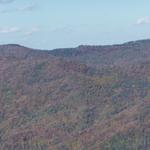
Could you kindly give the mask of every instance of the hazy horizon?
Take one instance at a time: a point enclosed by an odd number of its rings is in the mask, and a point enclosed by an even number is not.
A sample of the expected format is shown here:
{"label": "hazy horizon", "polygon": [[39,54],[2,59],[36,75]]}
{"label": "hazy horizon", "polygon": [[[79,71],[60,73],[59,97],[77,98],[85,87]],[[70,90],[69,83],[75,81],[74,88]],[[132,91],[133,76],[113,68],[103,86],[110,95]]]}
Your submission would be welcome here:
{"label": "hazy horizon", "polygon": [[137,40],[126,41],[118,43],[114,43],[102,44],[83,44],[77,45],[70,47],[62,47],[48,48],[44,48],[32,47],[29,45],[30,46],[26,45],[25,45],[18,43],[0,43],[0,47],[2,45],[17,45],[22,46],[33,49],[42,50],[51,50],[60,49],[67,48],[65,49],[70,48],[75,48],[79,46],[107,46],[120,45],[130,42],[142,41],[149,40],[150,40],[150,39],[135,39]]}
{"label": "hazy horizon", "polygon": [[0,15],[1,19],[0,32],[0,44],[10,44],[10,43],[23,45],[29,47],[43,49],[52,49],[66,47],[75,47],[79,45],[108,45],[124,43],[124,42],[150,38],[149,28],[150,22],[150,13],[149,6],[150,2],[148,0],[140,1],[131,1],[127,0],[123,2],[116,0],[115,1],[101,0],[102,1],[96,0],[92,1],[88,0],[82,0],[70,1],[66,0],[62,1],[54,0],[56,1],[43,0],[45,1],[37,0],[21,0],[23,1],[15,0],[0,0]]}

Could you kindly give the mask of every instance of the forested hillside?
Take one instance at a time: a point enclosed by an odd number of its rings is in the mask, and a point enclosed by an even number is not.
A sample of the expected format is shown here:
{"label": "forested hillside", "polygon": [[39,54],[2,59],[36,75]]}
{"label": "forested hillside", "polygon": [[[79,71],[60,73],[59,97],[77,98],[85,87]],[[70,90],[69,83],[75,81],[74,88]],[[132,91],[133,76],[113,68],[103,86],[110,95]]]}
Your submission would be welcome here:
{"label": "forested hillside", "polygon": [[0,46],[0,150],[150,150],[150,40],[143,40],[141,41],[129,42],[121,45],[101,46],[80,46],[76,48],[50,50],[36,50],[13,44]]}

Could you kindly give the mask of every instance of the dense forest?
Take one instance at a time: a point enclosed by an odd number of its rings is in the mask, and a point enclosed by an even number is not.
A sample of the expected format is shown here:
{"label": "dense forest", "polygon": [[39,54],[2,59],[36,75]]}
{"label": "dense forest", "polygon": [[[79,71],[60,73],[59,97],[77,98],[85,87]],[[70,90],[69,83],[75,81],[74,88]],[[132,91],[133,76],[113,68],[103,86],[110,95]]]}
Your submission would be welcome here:
{"label": "dense forest", "polygon": [[88,46],[84,45],[74,48],[47,50],[37,50],[13,44],[0,46],[0,150],[150,150],[150,40],[142,40],[138,41],[130,42],[119,45],[101,46]]}

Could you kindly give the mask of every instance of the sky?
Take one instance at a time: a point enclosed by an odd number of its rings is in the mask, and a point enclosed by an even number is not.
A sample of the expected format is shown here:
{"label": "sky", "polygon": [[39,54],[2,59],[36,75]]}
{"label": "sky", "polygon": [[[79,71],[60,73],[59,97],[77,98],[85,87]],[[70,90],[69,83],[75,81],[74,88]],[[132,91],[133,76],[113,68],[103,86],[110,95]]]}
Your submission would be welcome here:
{"label": "sky", "polygon": [[149,8],[150,4],[150,0],[0,0],[0,44],[19,44],[30,47],[34,48],[43,49],[50,49],[70,47],[76,47],[79,45],[96,45],[117,44],[122,43],[133,40],[146,39],[150,39],[150,10]]}

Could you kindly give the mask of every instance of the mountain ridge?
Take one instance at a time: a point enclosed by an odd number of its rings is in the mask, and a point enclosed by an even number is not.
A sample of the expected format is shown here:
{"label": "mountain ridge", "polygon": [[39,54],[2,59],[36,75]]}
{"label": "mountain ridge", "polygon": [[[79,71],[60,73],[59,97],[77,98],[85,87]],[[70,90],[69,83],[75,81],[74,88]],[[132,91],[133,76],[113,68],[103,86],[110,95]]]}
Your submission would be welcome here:
{"label": "mountain ridge", "polygon": [[149,43],[148,44],[150,43],[150,39],[144,39],[142,40],[138,40],[125,42],[120,44],[114,44],[100,45],[80,45],[76,47],[72,48],[61,48],[47,49],[46,50],[42,49],[33,48],[18,44],[11,44],[13,43],[9,44],[0,44],[0,49],[4,48],[3,47],[7,49],[7,47],[10,48],[8,47],[15,48],[20,48],[20,49],[22,48],[34,50],[45,51],[52,51],[64,49],[74,49],[78,48],[81,49],[79,48],[90,47],[100,47],[98,48],[103,47],[107,47],[116,46],[120,46],[131,45],[140,43],[143,44]]}

